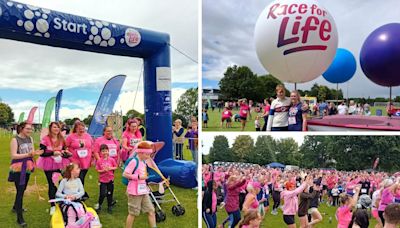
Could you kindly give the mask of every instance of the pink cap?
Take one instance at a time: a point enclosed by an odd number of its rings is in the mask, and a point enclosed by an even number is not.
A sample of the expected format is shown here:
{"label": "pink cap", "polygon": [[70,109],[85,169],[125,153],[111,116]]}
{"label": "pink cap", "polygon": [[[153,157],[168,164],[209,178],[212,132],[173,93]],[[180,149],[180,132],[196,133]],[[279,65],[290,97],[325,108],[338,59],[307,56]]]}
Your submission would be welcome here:
{"label": "pink cap", "polygon": [[252,188],[260,188],[261,190],[261,184],[259,182],[255,181],[250,184],[254,187]]}

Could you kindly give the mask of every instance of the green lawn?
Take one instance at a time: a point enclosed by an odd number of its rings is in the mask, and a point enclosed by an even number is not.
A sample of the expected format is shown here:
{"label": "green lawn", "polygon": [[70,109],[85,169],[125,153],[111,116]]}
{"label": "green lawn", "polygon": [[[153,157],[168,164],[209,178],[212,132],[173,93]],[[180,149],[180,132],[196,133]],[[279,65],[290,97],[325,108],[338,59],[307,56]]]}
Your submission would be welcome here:
{"label": "green lawn", "polygon": [[[337,222],[335,216],[336,211],[337,207],[328,207],[326,203],[322,203],[319,208],[320,213],[323,217],[323,221],[315,227],[322,228],[333,228],[337,227]],[[279,214],[275,216],[270,214],[270,212],[267,213],[263,221],[262,222],[261,227],[265,228],[269,228],[286,227],[286,225],[283,220],[282,212],[283,211],[279,210]],[[217,217],[217,223],[219,224],[226,218],[227,214],[226,215],[225,209],[222,209],[218,208]],[[370,223],[369,227],[374,227],[376,223],[376,219],[370,219]],[[297,215],[296,218],[296,224],[298,228],[300,226],[299,221]],[[272,208],[272,200],[270,200],[270,208]],[[204,220],[202,223],[204,228],[205,226]],[[243,215],[242,213],[242,217],[243,219]]]}
{"label": "green lawn", "polygon": [[[213,112],[210,108],[208,111],[209,120],[208,121],[208,127],[206,128],[205,129],[203,125],[203,131],[240,131],[241,129],[241,123],[239,122],[232,122],[232,128],[225,128],[225,123],[223,128],[220,127],[221,116],[221,112],[219,112],[217,108]],[[245,131],[255,131],[255,125],[254,123],[256,114],[253,110],[251,114],[252,118],[248,117],[245,129]],[[382,112],[382,116],[386,116],[387,115],[386,111],[386,107],[371,107],[371,115],[376,115],[376,110],[381,108]],[[263,118],[260,118],[261,127],[263,126],[264,122]],[[239,112],[237,110],[233,110],[233,115],[234,115]]]}
{"label": "green lawn", "polygon": [[[40,170],[36,170],[32,175],[24,199],[24,207],[29,210],[23,215],[29,227],[41,228],[49,227],[50,221],[50,217],[48,213],[49,208],[47,192],[47,184],[44,173]],[[0,130],[0,180],[2,192],[0,195],[0,228],[18,227],[16,223],[16,216],[11,211],[15,195],[15,188],[13,184],[7,181],[10,158],[9,153],[9,144],[12,136]],[[187,212],[182,216],[176,217],[172,214],[171,209],[174,204],[172,202],[161,205],[163,209],[167,214],[167,220],[158,224],[158,227],[197,227],[198,216],[197,211],[197,190],[187,189],[172,186],[174,192]],[[117,170],[116,175],[114,197],[118,202],[111,216],[106,211],[99,214],[101,222],[104,228],[117,228],[124,227],[125,221],[127,215],[126,188],[120,181],[121,174],[121,170]],[[87,202],[87,206],[92,206],[97,202],[99,190],[97,181],[98,179],[97,172],[92,168],[89,172],[86,178],[85,188],[91,197]],[[147,219],[147,215],[141,215],[135,222],[135,227],[148,227]],[[185,148],[184,155],[185,159],[190,160],[191,156],[190,152]],[[106,199],[102,207],[106,207]],[[35,186],[35,177],[37,184]]]}

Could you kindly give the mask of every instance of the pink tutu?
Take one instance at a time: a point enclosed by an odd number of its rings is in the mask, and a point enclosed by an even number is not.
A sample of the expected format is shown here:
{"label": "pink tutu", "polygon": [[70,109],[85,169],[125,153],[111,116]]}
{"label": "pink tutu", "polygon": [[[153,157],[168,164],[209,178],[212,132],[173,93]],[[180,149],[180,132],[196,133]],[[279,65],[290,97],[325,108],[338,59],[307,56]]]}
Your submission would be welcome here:
{"label": "pink tutu", "polygon": [[62,159],[58,162],[56,162],[54,158],[52,156],[50,157],[39,157],[36,162],[36,167],[45,171],[61,170],[66,168],[65,167],[70,163],[70,160],[66,158],[60,158]]}

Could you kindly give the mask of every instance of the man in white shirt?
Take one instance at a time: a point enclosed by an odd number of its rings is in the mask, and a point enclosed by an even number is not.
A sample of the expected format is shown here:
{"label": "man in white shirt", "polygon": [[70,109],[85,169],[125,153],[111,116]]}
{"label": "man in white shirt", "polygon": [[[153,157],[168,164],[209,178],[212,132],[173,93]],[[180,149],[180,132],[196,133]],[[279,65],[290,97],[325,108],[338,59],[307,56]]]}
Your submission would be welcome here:
{"label": "man in white shirt", "polygon": [[346,115],[348,112],[348,108],[346,104],[345,105],[344,101],[337,107],[338,111],[338,114],[341,115]]}

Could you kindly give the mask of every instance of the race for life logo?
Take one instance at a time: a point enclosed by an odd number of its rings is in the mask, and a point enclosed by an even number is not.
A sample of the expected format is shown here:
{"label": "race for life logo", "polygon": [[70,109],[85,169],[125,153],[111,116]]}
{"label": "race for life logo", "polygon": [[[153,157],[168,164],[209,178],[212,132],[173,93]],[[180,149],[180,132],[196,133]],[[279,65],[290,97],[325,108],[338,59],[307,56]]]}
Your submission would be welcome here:
{"label": "race for life logo", "polygon": [[[325,10],[320,8],[315,4],[309,5],[304,3],[302,4],[284,4],[276,3],[271,6],[267,15],[267,19],[272,20],[281,20],[278,37],[277,47],[284,47],[290,44],[295,44],[296,46],[287,49],[283,51],[284,55],[290,54],[296,52],[314,50],[327,50],[327,45],[323,43],[331,39],[332,25],[330,21],[325,17],[329,14]],[[313,33],[317,34],[321,42],[317,44],[313,44],[309,37]]]}
{"label": "race for life logo", "polygon": [[134,47],[138,45],[141,41],[141,36],[139,32],[135,29],[131,28],[128,28],[125,32],[125,38],[126,44],[130,47]]}

